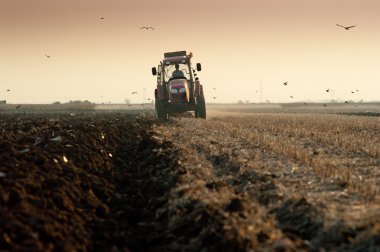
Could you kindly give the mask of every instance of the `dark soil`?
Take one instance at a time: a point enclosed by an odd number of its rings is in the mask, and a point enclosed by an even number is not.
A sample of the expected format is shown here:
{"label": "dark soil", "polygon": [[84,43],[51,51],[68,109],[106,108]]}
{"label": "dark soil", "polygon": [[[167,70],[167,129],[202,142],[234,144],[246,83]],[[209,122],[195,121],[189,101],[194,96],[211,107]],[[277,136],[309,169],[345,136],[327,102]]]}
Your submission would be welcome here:
{"label": "dark soil", "polygon": [[[96,114],[88,113],[70,114],[51,114],[14,115],[10,114],[0,115],[0,171],[3,175],[0,179],[0,250],[21,251],[119,251],[138,250],[144,248],[148,239],[141,226],[153,227],[151,221],[155,212],[154,208],[166,203],[168,191],[176,178],[170,174],[175,164],[175,151],[170,155],[162,155],[170,151],[170,143],[158,143],[153,140],[151,130],[152,120],[148,118],[115,114]],[[153,151],[162,148],[166,150],[159,154]]]}

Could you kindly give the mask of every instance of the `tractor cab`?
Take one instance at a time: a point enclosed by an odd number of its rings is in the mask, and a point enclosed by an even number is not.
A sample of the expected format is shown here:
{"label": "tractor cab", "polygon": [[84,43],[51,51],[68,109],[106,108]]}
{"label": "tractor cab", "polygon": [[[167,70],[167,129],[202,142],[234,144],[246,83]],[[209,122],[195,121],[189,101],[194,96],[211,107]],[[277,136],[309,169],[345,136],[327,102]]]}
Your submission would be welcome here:
{"label": "tractor cab", "polygon": [[193,87],[194,77],[190,67],[189,60],[185,57],[169,57],[164,59],[162,65],[163,69],[162,73],[164,74],[163,83],[166,87],[168,94],[169,101],[172,103],[184,103],[189,102],[192,98],[190,91]]}

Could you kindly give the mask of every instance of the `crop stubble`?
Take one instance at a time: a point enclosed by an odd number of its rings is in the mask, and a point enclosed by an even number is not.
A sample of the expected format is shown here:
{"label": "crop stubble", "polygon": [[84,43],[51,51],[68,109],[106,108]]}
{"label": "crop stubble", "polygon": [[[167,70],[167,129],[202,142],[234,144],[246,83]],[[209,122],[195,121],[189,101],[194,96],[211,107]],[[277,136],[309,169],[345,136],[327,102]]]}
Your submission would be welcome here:
{"label": "crop stubble", "polygon": [[[269,248],[285,246],[287,248],[313,250],[321,247],[331,249],[369,249],[372,245],[380,243],[377,239],[379,226],[376,222],[380,216],[379,195],[380,142],[380,118],[357,117],[336,115],[297,114],[239,114],[217,112],[211,115],[209,120],[204,121],[187,118],[176,119],[168,124],[156,129],[190,153],[189,162],[196,156],[198,166],[191,170],[198,184],[203,181],[205,187],[210,184],[215,185],[209,190],[216,190],[223,185],[220,197],[228,192],[245,207],[237,212],[243,216],[228,215],[223,222],[223,231],[226,236],[242,245],[244,250],[252,248]],[[199,170],[209,170],[208,174],[198,177]],[[260,230],[269,224],[271,232],[267,233]],[[265,221],[258,228],[257,218]],[[258,242],[258,237],[265,237],[264,241]],[[252,212],[243,209],[261,209]],[[271,239],[274,235],[276,243]],[[212,196],[214,200],[218,197]]]}

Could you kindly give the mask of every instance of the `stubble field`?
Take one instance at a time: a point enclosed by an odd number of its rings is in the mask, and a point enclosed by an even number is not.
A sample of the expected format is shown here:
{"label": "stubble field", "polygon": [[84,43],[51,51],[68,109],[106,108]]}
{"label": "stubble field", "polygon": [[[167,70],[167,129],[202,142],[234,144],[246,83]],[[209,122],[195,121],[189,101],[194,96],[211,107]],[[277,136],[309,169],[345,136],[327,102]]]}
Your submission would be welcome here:
{"label": "stubble field", "polygon": [[315,251],[375,251],[380,245],[380,118],[376,116],[342,115],[326,113],[277,111],[263,111],[225,112],[218,108],[208,111],[208,120],[196,119],[189,115],[175,116],[167,122],[157,122],[149,109],[134,114],[122,110],[29,112],[7,111],[0,114],[0,250],[69,251],[73,250],[88,251]]}

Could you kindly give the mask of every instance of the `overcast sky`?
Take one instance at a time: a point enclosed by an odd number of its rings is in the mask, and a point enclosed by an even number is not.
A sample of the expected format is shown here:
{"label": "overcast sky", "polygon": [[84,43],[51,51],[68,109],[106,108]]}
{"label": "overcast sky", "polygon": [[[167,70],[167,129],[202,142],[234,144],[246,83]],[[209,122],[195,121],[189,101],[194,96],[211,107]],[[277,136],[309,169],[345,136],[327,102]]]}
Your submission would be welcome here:
{"label": "overcast sky", "polygon": [[[153,97],[156,80],[151,74],[151,67],[156,66],[163,57],[163,52],[181,50],[193,51],[195,63],[200,62],[203,68],[199,75],[209,102],[234,102],[241,101],[260,102],[260,82],[262,86],[262,99],[274,102],[311,101],[331,99],[350,100],[380,100],[380,0],[194,0],[190,1],[158,0],[0,0],[0,100],[6,100],[10,103],[50,103],[55,101],[86,100],[101,102],[123,103],[125,99],[135,102],[142,102],[144,88],[148,99]],[[141,30],[140,26],[154,26],[155,30]],[[357,27],[347,30],[335,24]],[[288,86],[282,85],[287,80]],[[132,95],[133,90],[139,93]]]}

